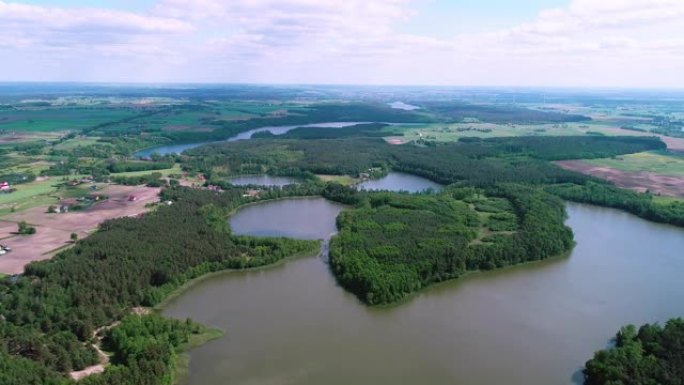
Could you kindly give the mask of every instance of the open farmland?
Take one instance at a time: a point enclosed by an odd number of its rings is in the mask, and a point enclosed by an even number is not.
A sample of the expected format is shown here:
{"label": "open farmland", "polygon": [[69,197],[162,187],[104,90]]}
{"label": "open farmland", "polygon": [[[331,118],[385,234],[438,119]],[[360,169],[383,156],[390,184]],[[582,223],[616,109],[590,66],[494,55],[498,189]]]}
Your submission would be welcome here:
{"label": "open farmland", "polygon": [[646,152],[619,156],[613,158],[593,159],[586,162],[598,166],[607,167],[630,172],[650,172],[662,175],[680,177],[684,177],[684,156],[671,155],[665,153]]}
{"label": "open farmland", "polygon": [[130,109],[106,107],[74,108],[45,108],[26,108],[6,110],[0,110],[0,130],[8,132],[24,132],[28,133],[69,131],[81,129],[113,121],[129,118],[140,113],[134,109]]}
{"label": "open farmland", "polygon": [[[146,205],[157,202],[159,189],[139,186],[128,186],[110,185],[99,191],[100,194],[109,196],[108,200],[102,201],[83,211],[58,214],[47,214],[47,205],[41,205],[19,212],[4,216],[0,222],[0,238],[3,244],[11,247],[13,251],[0,257],[0,273],[9,274],[17,274],[22,272],[24,265],[30,262],[50,258],[58,251],[70,244],[70,233],[76,233],[81,239],[97,228],[98,224],[106,220],[114,218],[138,215],[147,211]],[[35,227],[37,231],[35,235],[24,236],[14,234],[20,221],[25,221]],[[136,200],[130,201],[129,196],[134,196]]]}
{"label": "open farmland", "polygon": [[641,192],[649,191],[652,193],[675,197],[684,197],[684,178],[680,176],[669,176],[647,171],[627,171],[604,166],[598,166],[583,160],[569,160],[554,162],[559,166],[567,170],[575,171],[609,181],[619,187],[626,188]]}

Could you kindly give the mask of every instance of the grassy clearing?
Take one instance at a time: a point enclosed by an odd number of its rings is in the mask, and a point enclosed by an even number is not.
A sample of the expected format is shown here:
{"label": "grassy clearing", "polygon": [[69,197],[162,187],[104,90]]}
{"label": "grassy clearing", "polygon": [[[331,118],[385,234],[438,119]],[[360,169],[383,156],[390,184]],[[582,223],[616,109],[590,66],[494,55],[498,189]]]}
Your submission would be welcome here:
{"label": "grassy clearing", "polygon": [[98,143],[99,137],[84,137],[80,138],[76,138],[67,140],[56,145],[54,147],[55,150],[65,151],[66,150],[71,150],[79,146],[87,146],[96,144],[111,145],[107,143],[99,142]]}
{"label": "grassy clearing", "polygon": [[37,161],[18,165],[10,168],[3,172],[10,173],[26,173],[30,172],[38,176],[42,171],[46,170],[50,167],[50,163],[46,161]]}
{"label": "grassy clearing", "polygon": [[173,168],[158,170],[150,170],[129,172],[115,173],[111,174],[112,177],[134,177],[139,176],[146,175],[157,172],[162,173],[163,177],[167,177],[171,174],[182,174],[182,170],[179,164],[175,164]]}
{"label": "grassy clearing", "polygon": [[16,190],[15,192],[8,194],[0,194],[0,205],[17,203],[34,197],[38,195],[45,195],[55,191],[56,187],[54,185],[59,182],[53,179],[49,179],[42,181],[37,181],[30,183],[18,185],[15,186]]}
{"label": "grassy clearing", "polygon": [[393,129],[404,132],[404,140],[416,140],[421,139],[441,141],[446,142],[455,141],[463,137],[479,137],[484,138],[526,136],[568,136],[589,135],[593,133],[599,133],[607,136],[615,135],[615,131],[610,129],[610,125],[594,122],[580,122],[578,123],[548,124],[533,125],[529,124],[509,124],[475,123],[429,124],[405,126],[394,126]]}
{"label": "grassy clearing", "polygon": [[640,153],[627,155],[610,158],[587,160],[588,163],[598,166],[608,167],[624,171],[635,172],[651,172],[662,175],[680,177],[684,177],[684,157],[658,152],[644,152]]}
{"label": "grassy clearing", "polygon": [[664,205],[668,205],[672,203],[684,203],[684,198],[677,197],[661,196],[655,196],[654,195],[653,200],[655,203]]}
{"label": "grassy clearing", "polygon": [[360,179],[352,177],[348,175],[324,175],[320,174],[316,176],[321,180],[327,182],[333,182],[345,185],[351,185],[360,182]]}

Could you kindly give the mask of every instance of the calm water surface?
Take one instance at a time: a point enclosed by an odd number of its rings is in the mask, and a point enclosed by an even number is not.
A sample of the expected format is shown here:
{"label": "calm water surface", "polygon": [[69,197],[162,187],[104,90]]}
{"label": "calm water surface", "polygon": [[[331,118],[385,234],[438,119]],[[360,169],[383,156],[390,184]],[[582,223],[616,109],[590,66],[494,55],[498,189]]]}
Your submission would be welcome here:
{"label": "calm water surface", "polygon": [[243,186],[248,185],[271,186],[284,186],[292,184],[295,184],[299,182],[296,178],[286,177],[282,177],[263,175],[251,175],[247,176],[241,176],[229,179],[229,182],[234,185]]}
{"label": "calm water surface", "polygon": [[282,135],[296,128],[303,127],[339,128],[340,128],[369,122],[330,122],[328,123],[320,123],[304,125],[279,126],[263,127],[247,131],[239,134],[226,140],[218,141],[207,141],[183,144],[165,145],[148,148],[134,153],[133,156],[138,157],[148,157],[155,153],[160,155],[175,154],[179,154],[186,150],[208,144],[215,143],[230,142],[251,139],[252,135],[259,132],[270,132],[275,135]]}
{"label": "calm water surface", "polygon": [[336,217],[344,206],[321,198],[301,198],[272,201],[251,205],[241,209],[231,217],[229,223],[234,233],[240,235],[265,236],[278,236],[302,239],[326,239],[332,234],[336,232]]}
{"label": "calm water surface", "polygon": [[[570,204],[568,223],[576,233],[577,245],[570,257],[491,273],[477,274],[423,291],[406,303],[390,308],[368,308],[337,286],[325,263],[317,257],[298,259],[269,269],[222,274],[200,282],[168,305],[164,314],[183,319],[187,317],[226,331],[225,336],[191,352],[189,383],[195,385],[242,384],[332,384],[412,385],[419,384],[476,385],[480,384],[537,385],[570,384],[577,380],[580,368],[594,351],[608,345],[609,339],[622,324],[653,322],[684,315],[684,283],[681,278],[684,267],[684,230],[655,224],[615,210]],[[334,229],[333,220],[339,207],[333,208],[317,200],[288,200],[250,207],[239,212],[231,222],[233,229],[252,234],[284,235],[317,238]]]}
{"label": "calm water surface", "polygon": [[399,101],[390,103],[388,104],[391,108],[404,110],[409,111],[420,109],[420,107],[412,105]]}
{"label": "calm water surface", "polygon": [[421,177],[405,173],[397,172],[390,172],[385,177],[375,180],[370,180],[359,184],[358,188],[362,190],[377,190],[400,191],[404,191],[412,193],[424,191],[428,189],[431,189],[435,191],[440,191],[444,186]]}

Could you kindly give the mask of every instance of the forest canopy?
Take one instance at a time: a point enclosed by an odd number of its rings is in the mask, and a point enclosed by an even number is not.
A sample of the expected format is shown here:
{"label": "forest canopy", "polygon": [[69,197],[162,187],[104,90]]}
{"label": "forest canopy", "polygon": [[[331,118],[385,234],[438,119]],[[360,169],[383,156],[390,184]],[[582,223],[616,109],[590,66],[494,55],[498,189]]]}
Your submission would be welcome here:
{"label": "forest canopy", "polygon": [[585,385],[649,385],[653,384],[670,385],[684,385],[684,319],[679,318],[670,320],[663,326],[656,324],[645,324],[638,329],[633,325],[624,326],[616,335],[614,347],[596,352],[593,358],[587,362],[584,371]]}

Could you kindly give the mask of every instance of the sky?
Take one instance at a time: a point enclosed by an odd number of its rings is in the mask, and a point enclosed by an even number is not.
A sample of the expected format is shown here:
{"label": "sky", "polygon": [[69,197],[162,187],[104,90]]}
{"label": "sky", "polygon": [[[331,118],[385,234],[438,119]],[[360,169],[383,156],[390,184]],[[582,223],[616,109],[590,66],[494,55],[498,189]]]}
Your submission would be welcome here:
{"label": "sky", "polygon": [[152,83],[229,83],[487,86],[658,88],[684,88],[684,0],[108,0],[44,0],[0,1],[0,81],[54,81]]}

